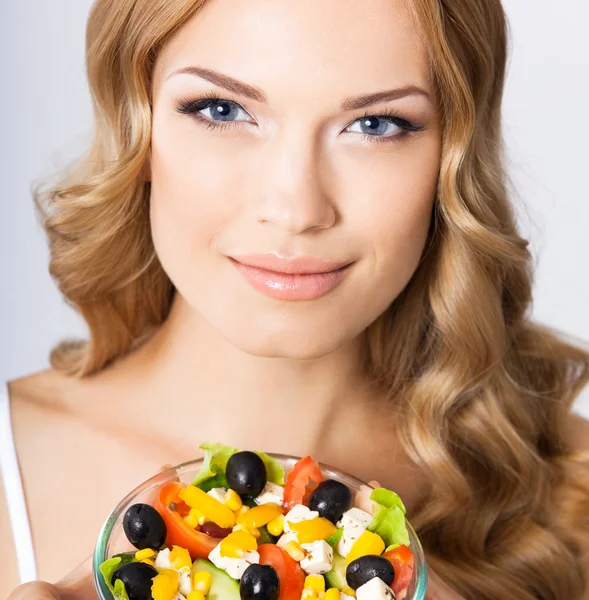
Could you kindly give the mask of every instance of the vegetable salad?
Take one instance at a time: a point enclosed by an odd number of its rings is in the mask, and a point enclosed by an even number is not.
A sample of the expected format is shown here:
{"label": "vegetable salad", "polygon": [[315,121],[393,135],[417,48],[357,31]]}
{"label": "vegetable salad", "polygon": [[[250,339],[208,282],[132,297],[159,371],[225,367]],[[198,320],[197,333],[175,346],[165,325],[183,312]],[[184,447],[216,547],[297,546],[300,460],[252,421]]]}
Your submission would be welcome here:
{"label": "vegetable salad", "polygon": [[100,571],[115,600],[380,600],[404,598],[412,577],[414,561],[405,520],[405,507],[397,494],[384,488],[372,490],[368,497],[354,499],[351,490],[342,482],[324,477],[319,464],[309,456],[300,459],[286,476],[280,463],[262,452],[242,451],[216,443],[204,443],[205,457],[201,468],[190,485],[174,481],[161,485],[154,505],[135,504],[126,511],[123,520],[124,534],[137,551],[113,556],[101,564]]}

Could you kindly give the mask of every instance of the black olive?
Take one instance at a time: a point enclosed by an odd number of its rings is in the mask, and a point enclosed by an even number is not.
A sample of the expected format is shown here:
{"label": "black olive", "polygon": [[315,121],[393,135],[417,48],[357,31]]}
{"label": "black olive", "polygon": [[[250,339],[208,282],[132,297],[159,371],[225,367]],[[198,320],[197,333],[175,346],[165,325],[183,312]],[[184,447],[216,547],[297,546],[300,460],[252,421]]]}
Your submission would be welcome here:
{"label": "black olive", "polygon": [[277,600],[279,593],[279,579],[276,571],[271,565],[251,564],[244,572],[240,581],[240,596],[242,600]]}
{"label": "black olive", "polygon": [[150,548],[156,550],[160,549],[166,541],[167,529],[164,520],[157,510],[148,504],[139,503],[132,506],[126,511],[123,520],[123,527],[126,537],[136,548],[141,549]]}
{"label": "black olive", "polygon": [[344,484],[333,479],[327,479],[319,484],[310,497],[308,505],[311,511],[318,511],[320,516],[326,518],[336,524],[342,517],[343,513],[350,508],[352,501],[352,494],[349,488]]}
{"label": "black olive", "polygon": [[227,462],[226,473],[227,480],[229,487],[239,494],[253,498],[257,497],[260,494],[267,482],[267,477],[265,465],[262,459],[256,453],[249,451],[241,451],[231,456]]}
{"label": "black olive", "polygon": [[378,577],[390,586],[393,582],[395,573],[392,565],[390,561],[383,557],[378,555],[365,555],[356,559],[349,564],[346,570],[346,578],[348,585],[355,590],[375,577]]}
{"label": "black olive", "polygon": [[124,583],[126,591],[130,600],[152,600],[151,588],[152,584],[152,579],[159,573],[154,567],[146,563],[138,562],[133,562],[122,566],[117,569],[113,575],[112,581],[113,585],[118,578]]}

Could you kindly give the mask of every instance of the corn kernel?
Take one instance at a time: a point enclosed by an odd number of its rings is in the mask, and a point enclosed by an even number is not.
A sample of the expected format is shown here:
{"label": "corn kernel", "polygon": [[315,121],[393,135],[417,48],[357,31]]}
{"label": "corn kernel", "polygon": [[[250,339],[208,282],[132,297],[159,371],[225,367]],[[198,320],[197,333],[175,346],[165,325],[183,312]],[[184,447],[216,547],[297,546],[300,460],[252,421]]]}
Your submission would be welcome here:
{"label": "corn kernel", "polygon": [[194,590],[195,591],[191,591],[187,597],[187,600],[206,600],[205,595],[202,591]]}
{"label": "corn kernel", "polygon": [[284,546],[284,550],[295,560],[299,562],[305,558],[305,552],[297,542],[293,540],[289,542]]}
{"label": "corn kernel", "polygon": [[234,490],[230,489],[224,495],[224,504],[234,512],[240,509],[242,505],[242,502],[240,497]]}
{"label": "corn kernel", "polygon": [[154,550],[150,548],[147,548],[142,550],[138,550],[135,554],[135,558],[137,561],[141,561],[145,559],[149,559],[153,558],[156,554],[155,550]]}
{"label": "corn kernel", "polygon": [[304,588],[301,596],[301,600],[317,600],[318,596],[317,597],[317,592],[313,590]]}
{"label": "corn kernel", "polygon": [[340,600],[341,596],[340,591],[336,588],[329,588],[325,593],[323,600]]}
{"label": "corn kernel", "polygon": [[155,566],[155,561],[152,559],[144,559],[139,562],[141,562],[147,564],[148,564],[151,566]]}
{"label": "corn kernel", "polygon": [[195,573],[193,577],[193,588],[195,591],[199,591],[206,595],[209,591],[212,583],[212,574],[206,571],[201,571]]}
{"label": "corn kernel", "polygon": [[251,528],[248,530],[250,534],[254,536],[257,539],[259,539],[261,534],[260,533],[259,529],[254,527],[255,528]]}
{"label": "corn kernel", "polygon": [[356,596],[356,591],[349,586],[347,585],[342,588],[341,592],[346,594],[347,595],[355,598]]}
{"label": "corn kernel", "polygon": [[325,591],[322,591],[318,592],[318,598],[321,600],[323,600],[325,597],[326,592]]}
{"label": "corn kernel", "polygon": [[269,522],[267,526],[267,529],[270,534],[277,537],[283,534],[284,528],[284,515],[280,515]]}
{"label": "corn kernel", "polygon": [[304,584],[304,588],[310,589],[319,592],[325,590],[325,580],[323,576],[318,574],[310,574],[306,576]]}
{"label": "corn kernel", "polygon": [[250,510],[250,509],[251,508],[246,505],[242,505],[238,510],[234,511],[236,517],[242,515]]}

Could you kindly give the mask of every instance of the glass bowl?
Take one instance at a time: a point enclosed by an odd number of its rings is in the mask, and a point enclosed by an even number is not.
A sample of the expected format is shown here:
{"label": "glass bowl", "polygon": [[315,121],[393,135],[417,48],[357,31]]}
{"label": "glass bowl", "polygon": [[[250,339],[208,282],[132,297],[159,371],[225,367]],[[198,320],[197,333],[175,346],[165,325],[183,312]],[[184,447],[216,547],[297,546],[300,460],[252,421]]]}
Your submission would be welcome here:
{"label": "glass bowl", "polygon": [[[94,552],[93,563],[93,577],[99,600],[112,600],[112,596],[104,581],[99,569],[100,564],[115,554],[126,552],[136,551],[125,536],[122,523],[125,512],[132,504],[141,503],[154,504],[160,486],[171,481],[179,481],[186,484],[190,484],[201,467],[203,459],[197,459],[163,470],[137,487],[126,496],[109,515],[100,532]],[[415,559],[415,567],[405,600],[424,600],[427,582],[427,566],[423,550],[415,532],[407,520],[410,543]],[[319,463],[322,471],[326,478],[333,478],[347,485],[355,495],[362,485],[368,485],[354,477],[326,464]],[[300,458],[283,454],[267,453],[281,464],[287,474]]]}

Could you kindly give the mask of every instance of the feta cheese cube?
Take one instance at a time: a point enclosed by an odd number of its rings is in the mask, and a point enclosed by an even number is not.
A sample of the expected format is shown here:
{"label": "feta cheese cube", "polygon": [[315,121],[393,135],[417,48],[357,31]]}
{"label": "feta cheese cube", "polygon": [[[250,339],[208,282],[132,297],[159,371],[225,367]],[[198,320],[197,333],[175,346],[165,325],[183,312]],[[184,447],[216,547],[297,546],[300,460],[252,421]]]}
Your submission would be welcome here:
{"label": "feta cheese cube", "polygon": [[381,579],[375,576],[356,590],[356,596],[357,600],[395,600],[395,595],[391,588]]}
{"label": "feta cheese cube", "polygon": [[257,551],[249,551],[244,553],[241,558],[225,557],[220,555],[220,543],[209,553],[208,558],[216,567],[225,571],[232,577],[237,580],[239,580],[249,565],[254,563],[259,564],[260,556]]}
{"label": "feta cheese cube", "polygon": [[322,574],[331,570],[333,558],[333,548],[324,540],[320,540],[310,543],[301,544],[301,548],[309,553],[300,561],[300,565],[307,574]]}
{"label": "feta cheese cube", "polygon": [[191,581],[191,569],[188,567],[183,567],[178,570],[179,576],[179,590],[184,596],[188,596],[192,590]]}
{"label": "feta cheese cube", "polygon": [[224,496],[227,491],[226,488],[221,487],[219,488],[213,488],[206,493],[211,496],[220,502],[224,504]]}
{"label": "feta cheese cube", "polygon": [[270,503],[282,504],[283,501],[284,489],[283,487],[278,485],[271,482],[267,482],[262,491],[255,499],[255,502],[259,505]]}
{"label": "feta cheese cube", "polygon": [[356,540],[360,537],[372,520],[372,515],[360,509],[354,507],[345,512],[341,519],[337,524],[338,527],[343,527],[342,535],[337,544],[336,549],[338,553],[345,557],[347,556]]}
{"label": "feta cheese cube", "polygon": [[337,527],[361,527],[366,529],[372,520],[373,516],[361,509],[354,507],[344,513],[337,525]]}
{"label": "feta cheese cube", "polygon": [[281,537],[277,540],[276,545],[282,548],[283,548],[291,541],[297,541],[298,543],[298,535],[293,531],[289,531],[280,536]]}
{"label": "feta cheese cube", "polygon": [[316,511],[311,511],[308,507],[301,504],[297,504],[285,515],[284,532],[288,532],[293,531],[288,523],[300,522],[313,519],[319,517],[319,513]]}
{"label": "feta cheese cube", "polygon": [[169,556],[170,556],[170,548],[166,548],[160,551],[159,551],[156,557],[155,562],[155,567],[158,569],[172,569],[172,567]]}

